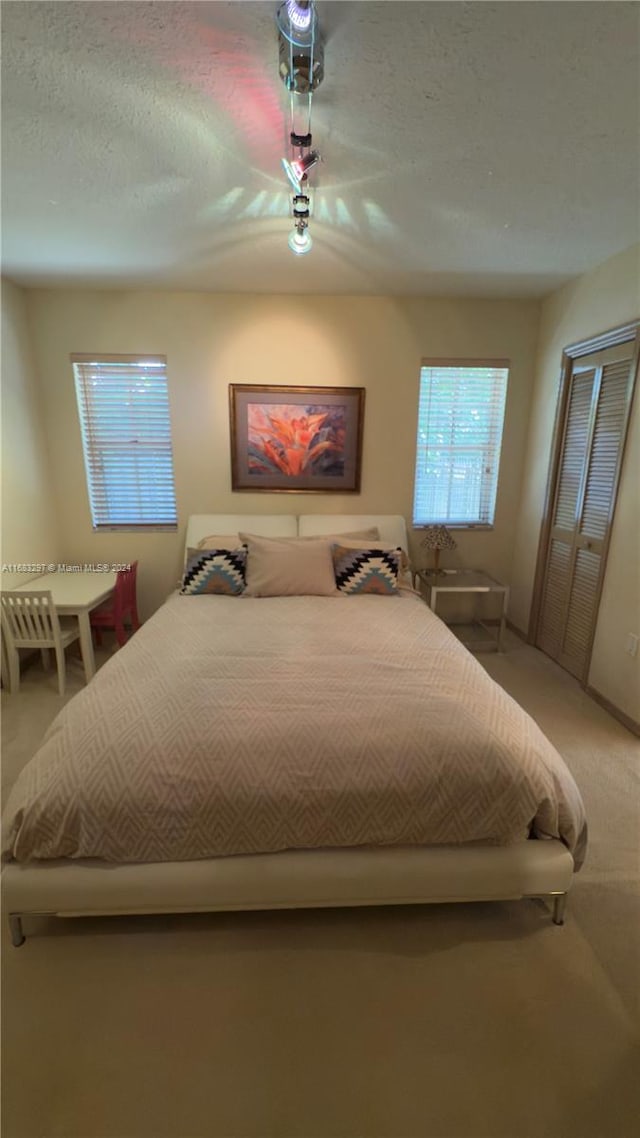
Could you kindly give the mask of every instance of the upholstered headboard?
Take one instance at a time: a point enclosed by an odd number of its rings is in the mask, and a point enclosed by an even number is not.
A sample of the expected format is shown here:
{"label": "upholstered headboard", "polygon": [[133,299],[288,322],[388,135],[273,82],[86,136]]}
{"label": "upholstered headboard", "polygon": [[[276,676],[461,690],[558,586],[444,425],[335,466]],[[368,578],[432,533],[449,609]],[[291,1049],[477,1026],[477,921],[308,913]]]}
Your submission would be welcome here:
{"label": "upholstered headboard", "polygon": [[404,517],[397,515],[304,514],[299,516],[284,514],[266,515],[220,514],[216,515],[190,515],[188,522],[185,543],[186,548],[195,547],[201,539],[211,534],[226,535],[240,531],[274,537],[317,536],[362,530],[374,526],[378,527],[381,540],[389,542],[390,546],[398,546],[408,550],[406,525]]}
{"label": "upholstered headboard", "polygon": [[186,548],[193,548],[205,537],[212,534],[226,535],[242,531],[270,537],[295,537],[298,531],[296,515],[249,515],[221,514],[219,515],[190,515],[188,522],[185,542]]}

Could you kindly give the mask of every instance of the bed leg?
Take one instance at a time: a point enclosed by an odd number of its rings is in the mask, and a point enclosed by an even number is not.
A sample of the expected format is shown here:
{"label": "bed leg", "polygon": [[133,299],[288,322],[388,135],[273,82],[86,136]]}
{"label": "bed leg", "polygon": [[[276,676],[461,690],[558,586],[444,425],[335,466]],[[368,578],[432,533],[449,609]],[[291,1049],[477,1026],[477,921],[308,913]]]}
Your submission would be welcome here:
{"label": "bed leg", "polygon": [[560,926],[564,924],[564,916],[567,896],[566,892],[553,895],[553,923]]}
{"label": "bed leg", "polygon": [[23,931],[22,920],[21,916],[18,914],[9,914],[9,923],[12,945],[15,947],[19,947],[25,942],[26,938]]}

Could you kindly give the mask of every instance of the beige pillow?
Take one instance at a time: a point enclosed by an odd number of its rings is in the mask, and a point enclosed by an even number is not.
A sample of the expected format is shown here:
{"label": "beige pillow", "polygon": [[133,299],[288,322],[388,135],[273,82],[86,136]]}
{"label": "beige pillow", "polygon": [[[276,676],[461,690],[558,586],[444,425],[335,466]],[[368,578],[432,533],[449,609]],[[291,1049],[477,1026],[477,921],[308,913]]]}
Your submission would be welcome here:
{"label": "beige pillow", "polygon": [[246,577],[247,584],[246,595],[260,597],[303,595],[337,596],[330,541],[326,539],[311,540],[286,538],[263,538],[256,535],[241,535],[248,546]]}
{"label": "beige pillow", "polygon": [[327,540],[331,542],[341,542],[344,540],[369,541],[377,541],[380,537],[379,529],[376,525],[359,531],[343,532],[325,535],[311,535],[297,540]]}
{"label": "beige pillow", "polygon": [[212,549],[235,550],[242,544],[238,533],[230,535],[209,535],[198,542],[196,549]]}

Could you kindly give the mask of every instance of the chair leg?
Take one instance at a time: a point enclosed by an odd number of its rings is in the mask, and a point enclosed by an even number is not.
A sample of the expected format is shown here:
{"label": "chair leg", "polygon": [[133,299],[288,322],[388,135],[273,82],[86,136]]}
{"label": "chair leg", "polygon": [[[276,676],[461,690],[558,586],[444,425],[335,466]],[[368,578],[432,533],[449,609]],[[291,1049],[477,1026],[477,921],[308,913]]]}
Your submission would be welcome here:
{"label": "chair leg", "polygon": [[42,666],[44,671],[49,671],[50,667],[50,660],[49,649],[43,648],[41,651]]}
{"label": "chair leg", "polygon": [[20,683],[20,663],[18,651],[7,646],[8,669],[9,673],[8,677],[10,694],[15,694],[19,691]]}
{"label": "chair leg", "polygon": [[92,627],[92,632],[95,632],[96,644],[100,648],[102,644],[102,637],[100,629],[96,627]]}
{"label": "chair leg", "polygon": [[565,893],[555,894],[553,896],[553,923],[557,925],[563,925],[567,896],[566,891]]}
{"label": "chair leg", "polygon": [[21,917],[21,914],[9,914],[9,925],[12,944],[15,947],[19,947],[25,943],[26,938],[24,934]]}
{"label": "chair leg", "polygon": [[66,666],[65,668],[65,654],[64,647],[60,646],[55,647],[58,676],[58,690],[60,696],[64,696],[65,692]]}
{"label": "chair leg", "polygon": [[127,635],[123,623],[115,624],[115,631],[117,640],[120,647],[124,646],[127,639]]}
{"label": "chair leg", "polygon": [[85,679],[85,683],[89,683],[91,677],[81,640],[78,640],[74,642],[77,645],[82,662],[84,671]]}
{"label": "chair leg", "polygon": [[137,631],[140,627],[140,623],[136,604],[135,603],[131,611],[132,621],[132,626],[134,631]]}

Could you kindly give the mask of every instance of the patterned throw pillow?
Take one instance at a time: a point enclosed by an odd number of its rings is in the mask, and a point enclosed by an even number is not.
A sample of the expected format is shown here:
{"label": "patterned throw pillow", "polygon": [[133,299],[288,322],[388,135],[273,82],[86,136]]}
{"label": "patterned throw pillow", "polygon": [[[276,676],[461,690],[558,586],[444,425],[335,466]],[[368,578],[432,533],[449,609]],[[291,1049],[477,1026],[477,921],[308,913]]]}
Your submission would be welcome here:
{"label": "patterned throw pillow", "polygon": [[402,549],[350,549],[340,545],[333,545],[332,551],[336,584],[339,591],[345,594],[375,594],[386,595],[398,593],[398,576],[401,560]]}
{"label": "patterned throw pillow", "polygon": [[214,594],[223,595],[238,595],[244,592],[247,549],[243,548],[231,551],[222,549],[189,550],[186,567],[179,592],[184,595]]}

